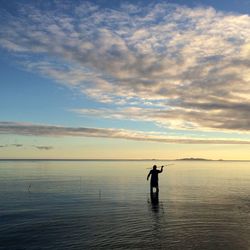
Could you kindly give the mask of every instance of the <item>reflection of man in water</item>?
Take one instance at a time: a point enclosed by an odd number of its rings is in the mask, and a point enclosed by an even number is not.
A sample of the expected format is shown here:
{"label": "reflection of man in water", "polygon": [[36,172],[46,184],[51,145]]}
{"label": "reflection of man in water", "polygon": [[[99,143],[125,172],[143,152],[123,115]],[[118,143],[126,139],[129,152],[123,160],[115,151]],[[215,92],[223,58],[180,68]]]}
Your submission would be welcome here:
{"label": "reflection of man in water", "polygon": [[153,189],[154,187],[156,188],[156,192],[159,192],[158,181],[158,174],[162,172],[163,171],[163,167],[165,166],[161,166],[161,170],[157,170],[157,166],[155,165],[154,165],[152,170],[150,170],[149,175],[148,173],[147,180],[148,180],[151,174],[150,190],[152,194],[153,193]]}

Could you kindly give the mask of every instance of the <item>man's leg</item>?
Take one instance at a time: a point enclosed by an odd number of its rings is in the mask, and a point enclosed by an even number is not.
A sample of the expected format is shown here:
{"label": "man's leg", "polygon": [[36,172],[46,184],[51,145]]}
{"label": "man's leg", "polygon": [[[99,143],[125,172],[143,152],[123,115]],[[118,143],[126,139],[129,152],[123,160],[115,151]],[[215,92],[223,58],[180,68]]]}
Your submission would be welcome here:
{"label": "man's leg", "polygon": [[159,188],[157,183],[156,190],[157,194],[159,192]]}
{"label": "man's leg", "polygon": [[154,186],[150,185],[150,192],[152,195],[153,191],[153,187]]}

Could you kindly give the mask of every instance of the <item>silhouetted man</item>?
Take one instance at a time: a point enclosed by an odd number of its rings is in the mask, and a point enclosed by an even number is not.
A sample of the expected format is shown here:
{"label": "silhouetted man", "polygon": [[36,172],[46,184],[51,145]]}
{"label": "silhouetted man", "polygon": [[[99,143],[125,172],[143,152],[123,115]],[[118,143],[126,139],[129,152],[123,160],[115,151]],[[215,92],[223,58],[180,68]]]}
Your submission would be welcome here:
{"label": "silhouetted man", "polygon": [[156,189],[157,194],[159,192],[158,181],[158,174],[162,172],[163,171],[163,167],[165,166],[161,166],[161,170],[157,170],[157,166],[155,165],[154,165],[152,170],[150,170],[149,175],[148,173],[147,180],[148,180],[151,174],[150,188],[150,192],[153,193],[153,188],[155,187]]}

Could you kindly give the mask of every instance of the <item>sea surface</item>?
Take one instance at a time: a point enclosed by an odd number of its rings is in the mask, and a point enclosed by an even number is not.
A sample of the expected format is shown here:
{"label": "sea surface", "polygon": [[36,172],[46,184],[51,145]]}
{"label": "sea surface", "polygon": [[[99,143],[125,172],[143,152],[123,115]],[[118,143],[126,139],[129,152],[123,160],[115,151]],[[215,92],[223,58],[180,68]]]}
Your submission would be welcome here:
{"label": "sea surface", "polygon": [[[182,249],[241,250],[250,249],[250,162],[196,161],[155,162],[147,161],[0,161],[0,249],[84,249]],[[149,190],[149,183],[145,178],[154,163],[158,165],[169,164],[159,176],[160,192],[151,196]]]}

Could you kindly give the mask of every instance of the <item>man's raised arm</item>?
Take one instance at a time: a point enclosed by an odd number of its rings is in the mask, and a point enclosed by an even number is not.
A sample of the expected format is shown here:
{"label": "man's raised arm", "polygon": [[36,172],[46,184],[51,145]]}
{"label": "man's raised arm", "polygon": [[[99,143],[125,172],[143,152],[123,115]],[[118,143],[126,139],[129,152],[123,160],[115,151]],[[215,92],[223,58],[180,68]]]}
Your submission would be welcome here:
{"label": "man's raised arm", "polygon": [[163,170],[164,166],[161,166],[161,170],[159,170],[159,173],[163,172]]}

